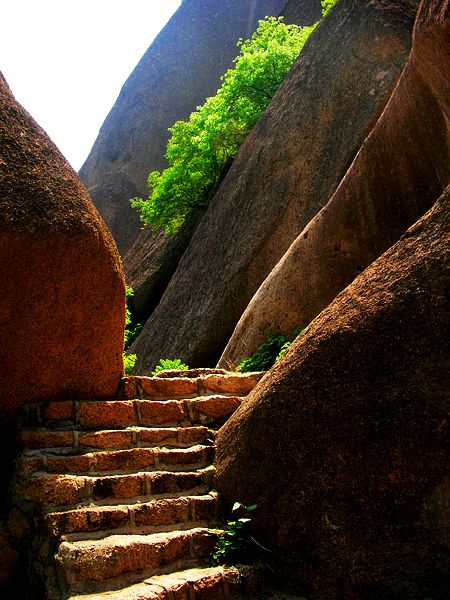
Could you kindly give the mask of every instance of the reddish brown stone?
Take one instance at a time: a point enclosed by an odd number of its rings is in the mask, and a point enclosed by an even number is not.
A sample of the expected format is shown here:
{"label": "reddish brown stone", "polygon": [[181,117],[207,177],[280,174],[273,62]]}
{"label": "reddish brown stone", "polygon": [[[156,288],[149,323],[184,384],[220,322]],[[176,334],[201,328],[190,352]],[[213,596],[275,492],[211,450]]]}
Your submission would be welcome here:
{"label": "reddish brown stone", "polygon": [[216,505],[216,499],[212,496],[209,495],[205,496],[191,496],[190,501],[192,516],[192,520],[197,521],[215,521]]}
{"label": "reddish brown stone", "polygon": [[2,287],[0,311],[4,316],[0,344],[0,362],[5,376],[0,393],[0,416],[3,428],[11,425],[15,411],[21,404],[35,400],[71,397],[111,397],[116,393],[123,370],[122,357],[124,319],[124,278],[119,256],[111,236],[100,218],[80,180],[45,133],[15,100],[4,79],[0,76],[0,240]]}
{"label": "reddish brown stone", "polygon": [[191,586],[194,591],[196,600],[222,600],[224,595],[222,579],[222,574],[219,572],[214,573],[200,578],[191,584]]}
{"label": "reddish brown stone", "polygon": [[176,445],[178,441],[178,429],[173,427],[171,428],[150,428],[148,429],[142,428],[137,433],[138,440],[141,445],[160,445],[164,444],[171,445]]}
{"label": "reddish brown stone", "polygon": [[141,425],[151,425],[174,424],[181,423],[185,418],[184,408],[182,402],[172,401],[165,401],[161,402],[155,401],[147,401],[143,400],[139,402],[139,407],[141,418]]}
{"label": "reddish brown stone", "polygon": [[253,524],[255,537],[272,551],[281,580],[311,598],[341,599],[345,598],[445,598],[449,591],[450,553],[430,524],[425,506],[449,476],[450,452],[448,443],[450,406],[448,390],[448,292],[450,257],[449,228],[450,186],[434,207],[395,244],[360,275],[313,322],[292,347],[285,359],[279,362],[220,431],[217,443],[217,490],[230,502],[257,503]]}
{"label": "reddish brown stone", "polygon": [[125,427],[137,424],[135,409],[132,401],[120,401],[107,401],[81,402],[79,409],[79,417],[78,421],[79,425],[85,428],[104,427]]}
{"label": "reddish brown stone", "polygon": [[30,457],[21,455],[16,462],[16,471],[19,476],[23,477],[27,477],[32,475],[33,473],[38,472],[43,470],[43,464],[42,457]]}
{"label": "reddish brown stone", "polygon": [[241,404],[241,398],[234,396],[213,396],[205,398],[198,398],[191,401],[187,401],[187,404],[190,416],[192,422],[212,422],[216,419],[223,419],[230,416]]}
{"label": "reddish brown stone", "polygon": [[240,375],[236,374],[214,375],[209,375],[201,379],[203,389],[211,392],[230,393],[237,395],[245,395],[251,392],[263,375],[265,373],[256,373],[252,374],[245,374]]}
{"label": "reddish brown stone", "polygon": [[54,475],[52,474],[33,477],[22,483],[16,485],[15,491],[23,497],[23,499],[32,501],[43,506],[61,506],[71,504],[75,504],[86,499],[85,481],[84,478],[66,475]]}
{"label": "reddish brown stone", "polygon": [[184,498],[159,500],[148,503],[135,506],[133,511],[135,524],[138,526],[158,526],[186,522],[189,518],[189,500]]}
{"label": "reddish brown stone", "polygon": [[150,475],[149,478],[151,489],[151,494],[154,495],[170,493],[175,493],[183,491],[187,491],[203,484],[203,481],[201,475],[197,473],[155,473]]}
{"label": "reddish brown stone", "polygon": [[45,520],[48,528],[53,534],[58,536],[76,532],[102,531],[114,529],[129,524],[129,512],[127,507],[107,507],[87,507],[79,509],[62,512],[51,513],[45,516]]}
{"label": "reddish brown stone", "polygon": [[121,475],[106,477],[100,477],[93,479],[92,486],[92,499],[99,500],[110,498],[125,499],[140,496],[146,493],[145,479],[143,474],[134,474],[132,475]]}
{"label": "reddish brown stone", "polygon": [[103,452],[96,452],[93,459],[94,471],[128,471],[145,470],[155,465],[155,451],[151,448],[135,448],[133,449]]}
{"label": "reddish brown stone", "polygon": [[78,473],[89,472],[93,458],[87,455],[55,456],[49,455],[47,458],[47,471],[55,473]]}
{"label": "reddish brown stone", "polygon": [[24,446],[32,449],[70,447],[74,445],[74,437],[72,431],[40,431],[24,430],[19,432],[18,437],[20,443]]}
{"label": "reddish brown stone", "polygon": [[13,508],[10,512],[8,522],[8,530],[15,539],[21,539],[25,537],[29,532],[29,522],[26,515],[21,510],[17,508]]}
{"label": "reddish brown stone", "polygon": [[104,449],[109,448],[125,448],[132,445],[133,434],[131,430],[120,430],[114,431],[102,430],[104,431],[86,432],[79,432],[78,443],[79,447],[85,447],[100,448]]}
{"label": "reddish brown stone", "polygon": [[41,405],[41,411],[42,417],[44,421],[75,421],[75,414],[74,405],[73,401],[61,401],[59,402],[54,402],[46,403]]}
{"label": "reddish brown stone", "polygon": [[186,397],[197,393],[197,379],[181,378],[152,378],[140,377],[137,383],[142,392],[141,398],[165,398]]}
{"label": "reddish brown stone", "polygon": [[193,470],[193,464],[198,468],[201,466],[205,466],[211,461],[213,454],[213,447],[192,447],[194,448],[178,449],[163,449],[159,451],[159,464],[163,469],[171,466]]}
{"label": "reddish brown stone", "polygon": [[203,443],[210,437],[210,433],[207,427],[200,427],[190,427],[182,428],[178,429],[178,443],[183,444],[190,445],[198,443]]}

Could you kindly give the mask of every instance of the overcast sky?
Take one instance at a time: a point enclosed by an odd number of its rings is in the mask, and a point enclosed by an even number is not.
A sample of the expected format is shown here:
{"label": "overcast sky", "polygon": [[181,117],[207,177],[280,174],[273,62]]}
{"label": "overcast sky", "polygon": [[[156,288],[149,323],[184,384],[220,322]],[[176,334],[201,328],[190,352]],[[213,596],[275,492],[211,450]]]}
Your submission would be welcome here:
{"label": "overcast sky", "polygon": [[0,68],[17,99],[47,132],[76,170],[80,168],[95,141],[100,127],[118,95],[121,87],[151,42],[180,4],[179,0],[5,0],[1,7]]}

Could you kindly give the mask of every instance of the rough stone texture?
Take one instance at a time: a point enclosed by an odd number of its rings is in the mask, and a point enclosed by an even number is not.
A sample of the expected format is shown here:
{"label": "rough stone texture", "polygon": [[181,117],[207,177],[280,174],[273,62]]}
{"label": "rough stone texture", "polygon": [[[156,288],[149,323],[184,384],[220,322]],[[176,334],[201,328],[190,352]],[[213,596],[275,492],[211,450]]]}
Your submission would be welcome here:
{"label": "rough stone texture", "polygon": [[406,600],[449,597],[450,548],[441,543],[446,524],[435,518],[433,527],[429,527],[429,508],[438,489],[442,493],[449,475],[450,453],[448,417],[449,413],[448,294],[450,280],[449,187],[436,205],[391,248],[362,273],[314,321],[220,431],[217,443],[217,487],[230,502],[258,503],[255,536],[273,550],[282,578],[311,600],[402,598]]}
{"label": "rough stone texture", "polygon": [[450,30],[416,32],[414,46],[403,74],[382,116],[361,149],[333,197],[298,237],[256,293],[240,320],[219,362],[219,366],[233,366],[254,353],[270,332],[290,334],[298,327],[305,327],[364,269],[388,248],[422,215],[429,209],[450,180],[450,136],[446,116],[450,115]]}
{"label": "rough stone texture", "polygon": [[[205,211],[200,211],[193,214],[178,233],[172,236],[167,236],[164,231],[152,232],[151,227],[146,227],[138,236],[124,256],[124,267],[128,284],[134,289],[134,296],[128,299],[135,321],[146,321],[158,304],[182,256],[189,244],[193,234]],[[321,18],[321,5],[320,0],[291,0],[284,9],[282,13],[285,17],[286,22],[302,25],[310,25]],[[126,218],[124,214],[116,219],[118,225],[113,228],[114,232],[120,227],[135,227],[135,215],[131,220]],[[105,211],[109,210],[107,222],[114,217],[114,202],[109,199]],[[266,1],[266,8],[272,9],[262,15],[275,14],[279,3],[273,3],[271,7]],[[109,198],[116,198],[121,192],[111,192]],[[164,129],[160,134],[166,139],[167,133]],[[125,204],[121,210],[129,211],[129,207]],[[157,165],[159,169],[162,158],[162,148],[161,156]],[[91,193],[96,199],[96,192],[91,189]],[[244,1],[240,10],[247,5]],[[206,93],[211,95],[215,89]],[[260,10],[256,1],[256,10]],[[217,22],[216,27],[221,26]]]}
{"label": "rough stone texture", "polygon": [[3,427],[12,420],[14,411],[19,405],[37,398],[52,398],[63,394],[84,397],[95,395],[101,397],[112,396],[117,390],[122,372],[122,352],[124,320],[124,286],[122,269],[114,243],[78,178],[46,135],[14,99],[4,79],[0,76],[0,207],[0,250],[3,284],[0,309],[2,315],[1,334],[0,369],[5,374],[0,395],[0,416]]}
{"label": "rough stone texture", "polygon": [[166,166],[164,155],[168,136],[167,129],[177,120],[186,118],[205,98],[214,94],[220,84],[220,77],[231,65],[236,53],[236,42],[241,37],[248,37],[256,28],[258,20],[266,15],[278,15],[287,0],[189,0],[184,2],[144,55],[126,82],[113,108],[106,119],[88,158],[80,171],[80,175],[97,207],[111,230],[121,253],[124,254],[138,234],[140,228],[137,213],[130,206],[129,199],[137,195],[146,195],[146,183],[149,172]]}
{"label": "rough stone texture", "polygon": [[177,356],[192,366],[214,364],[219,358],[236,324],[256,290],[293,241],[331,196],[385,105],[407,57],[410,47],[412,23],[396,20],[391,14],[360,2],[350,1],[338,4],[314,33],[265,114],[249,135],[195,233],[162,299],[133,347],[138,356],[136,372],[143,373],[153,366],[161,356]]}
{"label": "rough stone texture", "polygon": [[311,25],[319,20],[322,15],[322,11],[321,0],[288,0],[281,14],[285,19],[285,23],[292,23],[304,25]]}
{"label": "rough stone texture", "polygon": [[145,322],[158,304],[183,254],[188,246],[203,213],[198,213],[188,220],[179,232],[174,235],[167,235],[164,230],[152,231],[151,227],[145,227],[125,255],[123,263],[128,285],[132,287],[135,294],[129,298],[128,302],[134,321],[139,322]]}

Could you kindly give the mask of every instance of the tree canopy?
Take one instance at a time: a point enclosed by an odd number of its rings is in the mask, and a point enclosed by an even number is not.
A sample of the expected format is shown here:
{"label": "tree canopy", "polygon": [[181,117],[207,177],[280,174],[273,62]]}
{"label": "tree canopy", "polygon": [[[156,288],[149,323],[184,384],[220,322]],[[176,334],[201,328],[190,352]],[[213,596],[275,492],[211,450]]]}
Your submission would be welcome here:
{"label": "tree canopy", "polygon": [[168,233],[175,233],[194,209],[205,207],[217,189],[227,165],[235,155],[249,131],[265,110],[316,25],[305,27],[285,24],[282,18],[268,17],[260,22],[256,31],[250,39],[238,42],[239,54],[234,61],[234,67],[226,72],[222,79],[222,84],[216,95],[208,99],[192,113],[187,121],[177,121],[169,130],[171,134],[167,147],[166,156],[169,166],[162,172],[152,171],[148,178],[149,197],[145,199],[137,198],[132,199],[132,206],[139,209],[142,221],[156,229],[164,227]]}

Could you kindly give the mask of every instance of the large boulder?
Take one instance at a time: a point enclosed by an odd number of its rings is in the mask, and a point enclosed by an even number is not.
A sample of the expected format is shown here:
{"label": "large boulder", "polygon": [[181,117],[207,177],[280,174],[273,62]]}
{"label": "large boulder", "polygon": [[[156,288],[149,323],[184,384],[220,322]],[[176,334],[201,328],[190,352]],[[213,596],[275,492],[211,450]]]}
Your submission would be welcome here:
{"label": "large boulder", "polygon": [[409,14],[394,6],[390,11],[378,10],[376,5],[352,1],[338,3],[315,31],[263,117],[250,133],[196,231],[161,301],[134,346],[138,356],[137,371],[145,373],[162,357],[179,357],[192,366],[216,364],[240,317],[259,286],[301,231],[330,198],[383,109],[401,72],[410,50],[412,23]]}
{"label": "large boulder", "polygon": [[123,370],[122,359],[124,320],[124,283],[123,272],[115,244],[79,179],[44,132],[14,99],[4,79],[0,77],[0,256],[2,287],[0,302],[1,325],[0,332],[0,367],[3,377],[0,392],[0,430],[11,426],[16,409],[22,404],[36,399],[109,397],[116,393]]}
{"label": "large boulder", "polygon": [[260,383],[219,433],[216,453],[217,487],[225,501],[258,505],[254,522],[254,538],[273,552],[264,559],[273,561],[282,582],[312,600],[446,599],[450,589],[450,541],[448,523],[448,505],[450,497],[449,358],[448,348],[450,264],[450,186],[435,206],[394,245],[359,276],[314,321]]}
{"label": "large boulder", "polygon": [[[144,228],[124,255],[123,262],[127,283],[134,289],[134,294],[129,301],[135,321],[146,321],[158,304],[184,252],[188,246],[194,232],[204,213],[204,209],[194,213],[178,234],[168,235],[162,230],[155,232],[148,226]],[[286,22],[302,26],[314,23],[320,19],[322,9],[320,0],[290,0],[282,11]],[[127,212],[129,208],[128,204],[121,204],[120,208],[113,208],[117,205],[113,199],[123,194],[122,190],[123,186],[117,186],[104,196],[109,196],[108,204],[102,209],[108,222],[114,219],[117,223],[112,226],[117,235],[120,228],[134,231],[136,214],[129,218],[123,211]],[[93,188],[89,191],[96,198],[98,188]]]}
{"label": "large boulder", "polygon": [[446,26],[436,26],[428,30],[416,30],[413,48],[408,63],[391,99],[378,123],[364,144],[333,197],[297,238],[254,296],[241,318],[219,362],[221,366],[237,365],[246,356],[252,355],[269,332],[289,334],[299,327],[305,327],[364,269],[388,248],[422,215],[429,209],[450,180],[450,137],[447,120],[450,113],[450,29]]}
{"label": "large boulder", "polygon": [[287,0],[185,0],[170,21],[153,42],[124,85],[116,102],[106,119],[88,158],[80,171],[80,175],[100,213],[113,234],[120,252],[124,255],[139,233],[140,226],[136,211],[131,208],[129,200],[136,195],[147,196],[146,184],[149,172],[166,167],[165,150],[169,134],[167,130],[175,121],[187,118],[191,112],[209,96],[214,95],[220,84],[220,77],[230,67],[237,52],[236,43],[239,38],[251,35],[256,28],[258,20],[268,15],[278,15]]}

